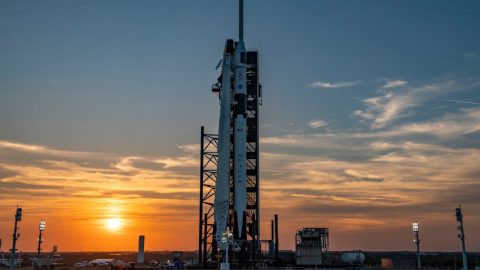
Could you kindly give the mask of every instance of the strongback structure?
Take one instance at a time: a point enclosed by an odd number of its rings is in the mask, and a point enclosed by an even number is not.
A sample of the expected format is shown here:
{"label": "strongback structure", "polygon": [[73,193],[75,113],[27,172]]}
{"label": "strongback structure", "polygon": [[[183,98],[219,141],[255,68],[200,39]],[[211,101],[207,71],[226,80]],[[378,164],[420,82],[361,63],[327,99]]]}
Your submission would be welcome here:
{"label": "strongback structure", "polygon": [[303,266],[314,266],[326,264],[326,261],[328,257],[329,243],[329,233],[328,228],[303,228],[296,233],[296,264]]}

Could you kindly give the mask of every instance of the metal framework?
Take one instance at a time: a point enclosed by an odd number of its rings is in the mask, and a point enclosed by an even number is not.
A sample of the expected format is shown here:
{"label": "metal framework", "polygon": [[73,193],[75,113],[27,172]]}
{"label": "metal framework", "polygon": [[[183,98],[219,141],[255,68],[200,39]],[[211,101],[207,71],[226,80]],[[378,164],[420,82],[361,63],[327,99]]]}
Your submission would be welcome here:
{"label": "metal framework", "polygon": [[[246,110],[247,116],[247,137],[246,141],[247,153],[247,240],[259,239],[260,226],[259,213],[260,202],[259,185],[259,105],[262,105],[262,88],[259,82],[258,55],[258,51],[248,51],[246,60],[247,70],[247,106]],[[218,135],[214,134],[206,134],[203,127],[201,128],[200,165],[200,191],[199,232],[199,262],[205,266],[209,259],[213,260],[218,253],[217,245],[215,240],[214,211],[213,202],[214,202],[218,156],[217,150],[218,142]],[[230,205],[228,223],[229,230],[233,232],[234,201],[233,160],[231,157],[230,162]],[[217,83],[212,86],[212,92],[217,92],[221,91],[221,83]],[[234,141],[233,128],[233,120],[230,124],[231,143]],[[233,158],[233,144],[231,144],[230,151]]]}
{"label": "metal framework", "polygon": [[214,209],[213,205],[215,192],[218,156],[217,150],[218,136],[213,134],[205,134],[203,125],[201,128],[201,135],[200,172],[200,201],[199,218],[200,222],[199,227],[199,263],[205,265],[207,261],[217,254],[216,242],[214,238],[215,233],[214,218]]}
{"label": "metal framework", "polygon": [[[259,239],[260,223],[259,218],[260,210],[259,175],[259,119],[259,107],[262,103],[261,90],[258,79],[258,51],[248,51],[247,54],[247,137],[247,210],[247,231],[248,239],[253,240],[253,235],[252,218],[254,214],[256,218],[255,226],[257,239]],[[229,223],[230,230],[233,230],[233,201],[233,160],[231,160],[232,165],[231,170],[231,193]],[[230,133],[232,137],[231,141],[234,141],[233,132]],[[232,154],[233,156],[233,149],[231,149]],[[231,128],[233,131],[233,124]]]}

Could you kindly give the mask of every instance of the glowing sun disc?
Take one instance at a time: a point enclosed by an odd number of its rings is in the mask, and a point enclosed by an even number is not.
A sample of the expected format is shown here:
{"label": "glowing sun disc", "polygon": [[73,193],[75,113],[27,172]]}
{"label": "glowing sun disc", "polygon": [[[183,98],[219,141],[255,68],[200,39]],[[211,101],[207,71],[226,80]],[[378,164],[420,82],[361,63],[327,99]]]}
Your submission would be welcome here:
{"label": "glowing sun disc", "polygon": [[111,229],[115,229],[120,226],[120,219],[114,218],[110,219],[108,219],[108,225]]}

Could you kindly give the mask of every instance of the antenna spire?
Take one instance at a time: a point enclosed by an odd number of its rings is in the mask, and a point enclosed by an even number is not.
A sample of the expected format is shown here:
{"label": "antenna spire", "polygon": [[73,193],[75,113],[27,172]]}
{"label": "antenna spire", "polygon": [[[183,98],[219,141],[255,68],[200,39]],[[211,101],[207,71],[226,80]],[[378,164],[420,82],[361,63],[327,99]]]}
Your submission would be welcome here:
{"label": "antenna spire", "polygon": [[239,0],[239,41],[243,41],[243,35],[244,37],[243,30],[243,6],[244,2],[243,0]]}

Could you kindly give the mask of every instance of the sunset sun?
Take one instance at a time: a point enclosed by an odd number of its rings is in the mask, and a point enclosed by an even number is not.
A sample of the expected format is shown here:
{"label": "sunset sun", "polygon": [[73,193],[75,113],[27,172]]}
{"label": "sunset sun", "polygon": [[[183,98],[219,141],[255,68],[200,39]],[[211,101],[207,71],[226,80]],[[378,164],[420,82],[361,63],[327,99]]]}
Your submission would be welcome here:
{"label": "sunset sun", "polygon": [[111,229],[115,229],[119,227],[120,225],[120,219],[114,218],[110,219],[108,219],[108,225]]}

